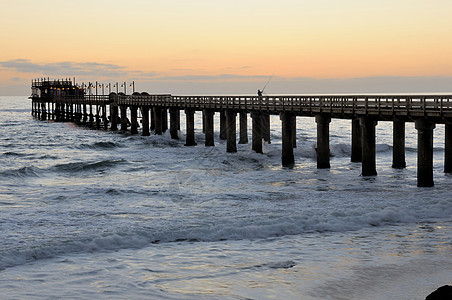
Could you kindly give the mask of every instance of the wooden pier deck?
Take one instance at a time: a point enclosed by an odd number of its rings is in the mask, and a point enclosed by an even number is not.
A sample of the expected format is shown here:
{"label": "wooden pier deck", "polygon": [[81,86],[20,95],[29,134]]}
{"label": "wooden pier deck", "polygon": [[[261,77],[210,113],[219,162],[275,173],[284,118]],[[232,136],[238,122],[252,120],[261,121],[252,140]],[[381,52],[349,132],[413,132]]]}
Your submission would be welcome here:
{"label": "wooden pier deck", "polygon": [[[220,138],[227,140],[227,152],[236,152],[236,115],[240,114],[240,143],[248,143],[247,114],[250,113],[252,118],[252,150],[262,154],[262,140],[269,140],[270,124],[269,115],[279,115],[282,123],[282,164],[289,167],[294,165],[293,147],[296,147],[296,137],[295,119],[298,115],[315,117],[317,124],[317,168],[329,168],[329,124],[332,118],[350,119],[352,124],[351,161],[362,162],[362,176],[377,176],[375,158],[375,127],[378,121],[394,121],[393,168],[405,168],[405,122],[415,122],[418,133],[418,186],[433,186],[433,132],[436,123],[446,124],[444,172],[452,172],[452,95],[292,95],[270,96],[187,96],[163,94],[134,93],[130,95],[119,93],[111,93],[107,95],[87,95],[85,90],[76,86],[69,80],[34,80],[32,84],[32,114],[41,119],[52,119],[58,121],[71,121],[89,124],[94,127],[107,129],[110,123],[110,130],[117,130],[119,124],[121,130],[130,130],[132,134],[138,134],[138,108],[142,117],[142,134],[147,136],[151,133],[160,134],[169,128],[172,138],[178,138],[177,132],[180,127],[180,111],[184,111],[186,116],[186,146],[196,145],[194,133],[194,111],[203,111],[203,130],[206,135],[206,146],[213,146],[213,114],[220,113]],[[130,110],[130,121],[126,112]],[[170,118],[168,128],[168,109]]]}

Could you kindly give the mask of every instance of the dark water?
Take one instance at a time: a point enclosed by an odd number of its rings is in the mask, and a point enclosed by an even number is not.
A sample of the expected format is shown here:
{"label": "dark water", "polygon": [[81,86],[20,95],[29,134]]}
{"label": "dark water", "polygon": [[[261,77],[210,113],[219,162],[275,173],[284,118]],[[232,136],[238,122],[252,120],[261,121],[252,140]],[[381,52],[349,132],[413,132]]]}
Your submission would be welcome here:
{"label": "dark water", "polygon": [[264,145],[264,155],[252,153],[250,145],[239,145],[237,154],[227,154],[225,144],[216,137],[216,147],[204,147],[200,115],[196,117],[198,147],[184,147],[183,132],[180,141],[171,140],[168,135],[144,137],[82,128],[72,124],[33,120],[30,114],[31,105],[27,97],[0,97],[0,118],[0,292],[3,298],[70,298],[197,299],[201,298],[254,299],[276,298],[303,299],[422,299],[438,286],[449,283],[452,273],[451,253],[452,177],[442,173],[444,130],[440,124],[435,131],[434,188],[416,188],[416,133],[413,124],[407,124],[407,170],[391,170],[392,123],[380,122],[377,128],[377,177],[366,178],[360,177],[360,165],[350,162],[350,120],[333,120],[331,124],[331,170],[316,170],[315,154],[316,126],[313,118],[298,118],[296,166],[293,170],[280,168],[280,120],[272,116],[272,144]]}

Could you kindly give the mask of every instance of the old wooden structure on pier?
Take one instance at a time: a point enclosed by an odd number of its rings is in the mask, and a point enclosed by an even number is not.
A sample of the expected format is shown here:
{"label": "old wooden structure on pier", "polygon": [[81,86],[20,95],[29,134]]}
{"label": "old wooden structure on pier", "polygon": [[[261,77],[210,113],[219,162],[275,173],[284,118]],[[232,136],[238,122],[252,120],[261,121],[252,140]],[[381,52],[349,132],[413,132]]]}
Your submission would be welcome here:
{"label": "old wooden structure on pier", "polygon": [[379,121],[393,121],[393,168],[405,168],[405,122],[414,122],[418,133],[418,156],[417,185],[424,187],[433,186],[433,131],[437,123],[445,123],[445,153],[444,172],[452,172],[452,95],[311,95],[289,96],[177,96],[166,94],[135,93],[128,95],[121,93],[111,93],[107,95],[92,95],[76,85],[70,80],[51,80],[41,79],[32,81],[32,115],[43,120],[69,121],[87,124],[99,129],[128,130],[133,134],[138,134],[138,109],[142,113],[142,135],[161,134],[169,128],[172,139],[177,139],[180,128],[180,111],[184,111],[186,119],[186,146],[196,145],[195,136],[194,116],[196,111],[203,111],[203,131],[205,135],[205,146],[214,146],[214,130],[213,117],[215,113],[220,113],[220,138],[227,140],[227,152],[237,152],[236,132],[237,114],[239,114],[239,143],[248,143],[247,113],[251,114],[252,122],[252,150],[262,154],[262,140],[270,141],[270,115],[279,115],[282,123],[282,165],[289,167],[294,165],[294,153],[293,149],[296,145],[296,116],[314,116],[317,124],[317,168],[330,168],[329,125],[331,118],[350,119],[352,140],[351,151],[351,161],[362,163],[362,176],[376,176],[375,127]]}

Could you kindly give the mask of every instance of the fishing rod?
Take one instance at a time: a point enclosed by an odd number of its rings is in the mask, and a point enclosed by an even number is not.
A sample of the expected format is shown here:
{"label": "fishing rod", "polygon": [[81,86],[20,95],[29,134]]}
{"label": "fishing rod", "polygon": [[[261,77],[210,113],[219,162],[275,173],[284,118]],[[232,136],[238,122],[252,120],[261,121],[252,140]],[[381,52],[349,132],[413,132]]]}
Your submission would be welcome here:
{"label": "fishing rod", "polygon": [[263,93],[268,84],[271,80],[273,77],[275,72],[274,71],[272,75],[271,75],[261,91]]}

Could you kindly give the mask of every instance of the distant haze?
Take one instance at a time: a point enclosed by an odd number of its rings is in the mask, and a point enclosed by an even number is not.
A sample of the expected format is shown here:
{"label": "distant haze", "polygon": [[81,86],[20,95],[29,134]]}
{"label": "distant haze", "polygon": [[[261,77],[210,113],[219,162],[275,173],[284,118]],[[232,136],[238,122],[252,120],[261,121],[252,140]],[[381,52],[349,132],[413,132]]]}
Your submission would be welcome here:
{"label": "distant haze", "polygon": [[200,94],[253,93],[264,86],[270,76],[275,74],[265,91],[270,94],[412,92],[448,92],[452,90],[452,19],[449,15],[452,10],[452,1],[446,0],[383,0],[379,1],[325,0],[287,0],[273,1],[265,0],[227,1],[217,0],[93,1],[81,0],[76,2],[44,0],[40,1],[23,0],[3,2],[0,6],[2,12],[0,37],[3,46],[0,55],[0,95],[28,95],[31,79],[42,77],[60,78],[75,77],[79,82],[98,81],[104,84],[135,81],[139,91]]}

